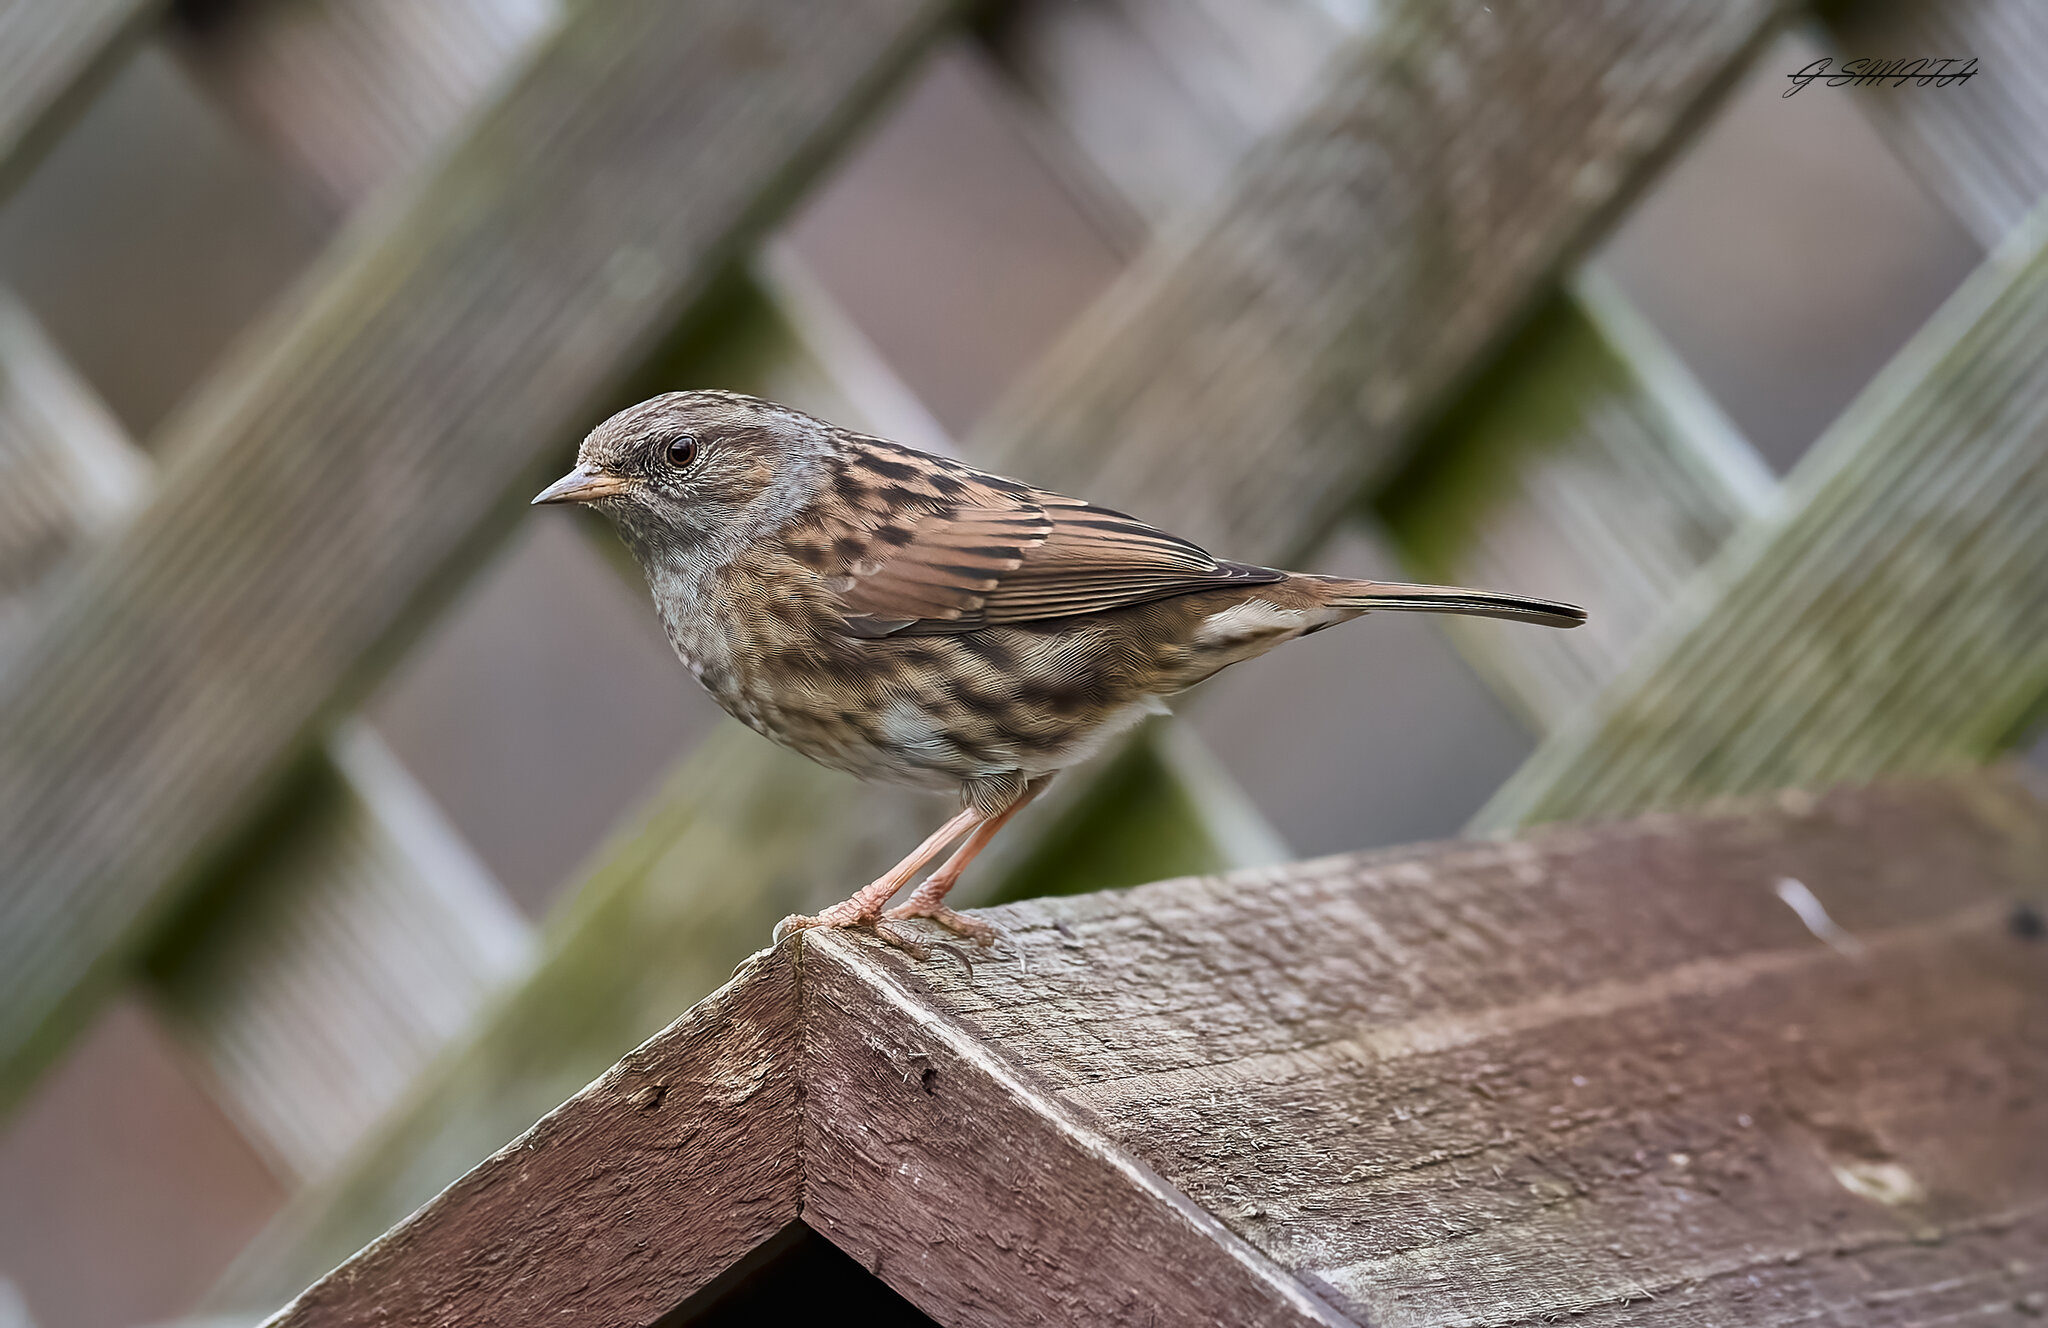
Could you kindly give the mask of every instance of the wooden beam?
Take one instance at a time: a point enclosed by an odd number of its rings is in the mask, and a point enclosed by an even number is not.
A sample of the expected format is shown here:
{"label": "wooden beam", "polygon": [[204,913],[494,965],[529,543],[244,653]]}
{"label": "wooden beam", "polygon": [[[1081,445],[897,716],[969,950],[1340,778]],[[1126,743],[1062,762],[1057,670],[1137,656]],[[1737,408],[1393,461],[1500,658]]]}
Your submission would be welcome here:
{"label": "wooden beam", "polygon": [[1350,1321],[1125,1149],[1092,1113],[1074,1110],[927,994],[921,976],[881,963],[864,939],[838,935],[801,948],[804,1111],[801,1120],[804,1220],[934,1317],[950,1325],[1201,1323],[1339,1328]]}
{"label": "wooden beam", "polygon": [[32,166],[42,151],[124,56],[131,41],[162,6],[161,0],[13,0],[0,9],[0,198],[4,198]]}
{"label": "wooden beam", "polygon": [[776,918],[844,896],[848,878],[883,869],[946,814],[940,800],[887,787],[859,785],[731,725],[716,729],[649,798],[647,810],[603,848],[597,866],[545,932],[534,971],[486,1012],[472,1032],[425,1072],[393,1113],[372,1130],[342,1171],[304,1189],[242,1255],[209,1301],[217,1313],[267,1313],[598,1075],[611,1061],[731,976],[733,957],[761,945]]}
{"label": "wooden beam", "polygon": [[2048,1292],[2048,1154],[2031,1144],[2048,1132],[2048,988],[2038,907],[2048,892],[2048,804],[2004,774],[1766,799],[1709,814],[1555,829],[1518,842],[1443,844],[991,909],[1007,940],[975,965],[913,961],[868,937],[812,933],[747,961],[729,985],[273,1319],[278,1328],[361,1322],[378,1312],[409,1322],[644,1321],[675,1305],[795,1214],[942,1323],[1063,1322],[1515,1324],[1582,1315],[1610,1324],[1783,1322],[1845,1312],[1870,1325],[1924,1324],[1987,1305],[2036,1306]]}
{"label": "wooden beam", "polygon": [[1766,788],[1976,766],[2018,741],[2048,698],[2048,222],[2043,209],[1973,274],[1799,463],[1776,510],[1747,526],[1699,576],[1634,661],[1580,720],[1549,738],[1481,813],[1476,828],[1497,831],[1542,820],[1674,806]]}
{"label": "wooden beam", "polygon": [[[2043,1240],[2048,1155],[2026,1145],[2048,1127],[2042,1044],[2032,1031],[2048,1003],[2036,912],[2012,926],[2014,905],[2048,891],[2048,810],[2024,788],[1997,778],[1766,800],[1697,820],[1662,815],[1620,825],[1568,827],[1523,841],[1400,851],[995,910],[1011,954],[975,968],[876,961],[1141,1160],[1289,1272],[1361,1322],[1501,1324],[1598,1311],[1603,1322],[1785,1322],[1853,1293],[1859,1322],[1928,1322],[1943,1304],[2007,1303],[2048,1286],[2048,1265],[2003,1257]],[[1777,893],[1786,879],[1802,882],[1838,930],[1818,939]]]}
{"label": "wooden beam", "polygon": [[729,986],[712,995],[403,1223],[293,1301],[273,1322],[280,1325],[391,1323],[453,1325],[594,1323],[649,1324],[797,1218],[801,1211],[798,984],[794,952],[787,949],[750,960]]}
{"label": "wooden beam", "polygon": [[868,0],[831,6],[723,2],[680,7],[650,1],[578,9],[462,144],[402,206],[369,216],[167,430],[162,493],[119,537],[91,553],[0,689],[0,1096],[13,1094],[109,981],[197,864],[224,847],[274,779],[340,704],[364,689],[433,602],[473,560],[604,400],[849,130],[951,8],[942,0]]}

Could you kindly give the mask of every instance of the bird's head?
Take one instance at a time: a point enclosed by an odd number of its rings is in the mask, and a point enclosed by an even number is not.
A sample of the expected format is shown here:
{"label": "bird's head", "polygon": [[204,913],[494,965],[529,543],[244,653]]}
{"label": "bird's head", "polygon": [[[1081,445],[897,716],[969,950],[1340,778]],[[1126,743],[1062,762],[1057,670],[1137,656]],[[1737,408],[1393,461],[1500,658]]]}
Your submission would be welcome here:
{"label": "bird's head", "polygon": [[781,529],[815,492],[834,444],[831,426],[802,412],[741,394],[719,391],[666,393],[620,412],[597,426],[580,445],[576,467],[532,499],[533,503],[586,503],[610,517],[644,565],[671,556],[700,557],[737,547]]}

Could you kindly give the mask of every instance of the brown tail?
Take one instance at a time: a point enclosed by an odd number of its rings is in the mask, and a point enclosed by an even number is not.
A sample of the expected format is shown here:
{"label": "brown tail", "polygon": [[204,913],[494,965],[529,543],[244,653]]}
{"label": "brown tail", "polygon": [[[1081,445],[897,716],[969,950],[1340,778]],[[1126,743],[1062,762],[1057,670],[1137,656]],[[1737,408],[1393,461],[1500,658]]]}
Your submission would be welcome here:
{"label": "brown tail", "polygon": [[1523,596],[1454,587],[1318,578],[1332,583],[1334,593],[1329,603],[1334,607],[1381,611],[1401,611],[1481,616],[1569,629],[1586,622],[1587,612],[1578,606]]}

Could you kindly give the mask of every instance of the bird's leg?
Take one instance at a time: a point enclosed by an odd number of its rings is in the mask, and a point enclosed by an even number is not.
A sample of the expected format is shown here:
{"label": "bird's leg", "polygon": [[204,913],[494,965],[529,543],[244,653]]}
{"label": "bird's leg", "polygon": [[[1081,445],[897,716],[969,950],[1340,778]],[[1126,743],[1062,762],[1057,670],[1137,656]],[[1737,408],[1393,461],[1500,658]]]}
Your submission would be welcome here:
{"label": "bird's leg", "polygon": [[1008,821],[1034,799],[1048,781],[1042,778],[1029,784],[1020,796],[999,813],[982,821],[946,862],[935,871],[900,906],[887,910],[883,917],[893,920],[927,917],[944,928],[985,946],[993,943],[998,933],[990,925],[946,907],[943,900],[965,870]]}
{"label": "bird's leg", "polygon": [[[970,808],[957,814],[889,871],[845,900],[823,910],[815,916],[792,915],[777,923],[772,939],[777,942],[797,930],[815,927],[872,927],[877,922],[887,901],[920,870],[955,840],[982,821],[982,814]],[[901,939],[885,931],[881,933],[893,943],[902,944]]]}

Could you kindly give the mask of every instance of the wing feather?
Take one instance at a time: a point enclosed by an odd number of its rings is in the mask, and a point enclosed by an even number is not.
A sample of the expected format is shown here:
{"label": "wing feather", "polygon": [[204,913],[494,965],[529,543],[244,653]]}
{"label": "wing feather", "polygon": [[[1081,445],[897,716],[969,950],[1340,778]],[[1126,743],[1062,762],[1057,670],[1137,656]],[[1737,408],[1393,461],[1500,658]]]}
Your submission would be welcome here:
{"label": "wing feather", "polygon": [[1224,584],[1272,582],[1285,575],[1268,569],[1219,562],[1199,547],[1123,513],[1010,481],[875,439],[854,438],[831,501],[819,505],[821,533],[838,564],[827,575],[851,634],[868,636],[958,633],[989,626],[1095,613]]}

